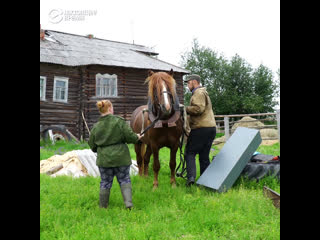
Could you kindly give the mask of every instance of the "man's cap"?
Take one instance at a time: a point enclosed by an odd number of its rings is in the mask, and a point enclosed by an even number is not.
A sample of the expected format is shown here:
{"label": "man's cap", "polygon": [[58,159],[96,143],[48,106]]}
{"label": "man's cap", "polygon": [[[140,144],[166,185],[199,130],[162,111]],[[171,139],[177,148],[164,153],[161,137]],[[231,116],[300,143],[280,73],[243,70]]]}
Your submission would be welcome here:
{"label": "man's cap", "polygon": [[185,82],[187,82],[191,80],[197,80],[200,84],[200,76],[195,74],[193,74],[186,76],[186,77],[184,81]]}

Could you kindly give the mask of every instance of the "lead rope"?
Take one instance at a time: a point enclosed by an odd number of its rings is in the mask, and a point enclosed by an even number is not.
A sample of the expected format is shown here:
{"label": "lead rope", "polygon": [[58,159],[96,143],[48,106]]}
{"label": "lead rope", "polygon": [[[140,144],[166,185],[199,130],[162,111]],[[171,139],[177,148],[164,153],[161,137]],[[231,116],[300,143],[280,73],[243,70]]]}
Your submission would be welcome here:
{"label": "lead rope", "polygon": [[[186,124],[185,120],[186,116],[186,112],[184,106],[185,105],[180,105],[181,108],[180,107],[181,116],[183,123],[183,132],[181,136],[179,145],[180,155],[180,162],[177,168],[176,169],[176,176],[179,177],[186,179],[187,178],[186,174],[186,162],[184,158],[184,154],[182,149],[183,147],[184,136],[187,136],[188,138],[188,135],[185,128],[186,128]],[[181,172],[178,172],[178,171],[181,166]],[[181,110],[183,107],[183,114]]]}
{"label": "lead rope", "polygon": [[[182,114],[181,109],[180,110],[181,114],[181,118],[183,122],[183,130],[182,134],[180,138],[179,146],[180,156],[180,162],[177,168],[176,169],[176,175],[177,177],[181,177],[185,179],[187,178],[186,173],[186,162],[184,158],[184,154],[182,149],[183,147],[184,136],[187,136],[188,138],[188,135],[185,129],[185,117],[186,115],[184,106],[182,105],[183,110],[184,110]],[[155,125],[155,123],[160,119],[160,115],[158,112],[158,115],[156,119],[145,129],[144,128],[144,113],[149,110],[144,109],[142,113],[142,129],[140,134],[142,135]],[[178,171],[180,167],[182,167],[181,170],[182,168],[181,172],[178,172]]]}
{"label": "lead rope", "polygon": [[[155,125],[155,124],[160,118],[160,113],[159,111],[157,118],[145,129],[141,131],[140,135],[146,134],[144,133],[146,132]],[[144,127],[144,117],[143,119],[142,123],[143,121],[143,129]],[[144,116],[144,112],[143,111],[143,116]]]}

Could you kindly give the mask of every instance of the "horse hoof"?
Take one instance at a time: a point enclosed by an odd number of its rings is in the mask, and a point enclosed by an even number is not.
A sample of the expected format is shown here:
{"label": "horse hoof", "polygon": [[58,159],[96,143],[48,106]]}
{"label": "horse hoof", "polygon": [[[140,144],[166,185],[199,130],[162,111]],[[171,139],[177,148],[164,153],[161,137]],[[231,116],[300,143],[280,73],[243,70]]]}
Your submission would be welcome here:
{"label": "horse hoof", "polygon": [[172,188],[176,188],[176,183],[172,183],[171,186],[172,184]]}
{"label": "horse hoof", "polygon": [[158,185],[154,185],[153,187],[153,191],[157,190],[158,189]]}

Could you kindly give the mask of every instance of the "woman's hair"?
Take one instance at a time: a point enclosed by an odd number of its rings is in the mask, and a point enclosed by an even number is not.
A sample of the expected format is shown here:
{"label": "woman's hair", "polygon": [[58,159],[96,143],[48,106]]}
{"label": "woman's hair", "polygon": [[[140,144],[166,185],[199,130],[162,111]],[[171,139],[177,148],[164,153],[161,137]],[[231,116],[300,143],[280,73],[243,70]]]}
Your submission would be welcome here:
{"label": "woman's hair", "polygon": [[103,114],[109,111],[109,110],[112,106],[112,103],[108,100],[100,100],[102,101],[98,101],[96,104],[97,107],[100,113]]}

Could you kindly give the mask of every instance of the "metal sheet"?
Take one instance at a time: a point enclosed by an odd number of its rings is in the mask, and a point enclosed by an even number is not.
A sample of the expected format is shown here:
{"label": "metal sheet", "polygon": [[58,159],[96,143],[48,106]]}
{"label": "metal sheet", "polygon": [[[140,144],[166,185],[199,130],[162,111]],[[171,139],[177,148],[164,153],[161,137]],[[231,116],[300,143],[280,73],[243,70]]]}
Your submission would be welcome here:
{"label": "metal sheet", "polygon": [[254,153],[261,143],[262,141],[259,130],[246,128],[242,127],[238,127],[231,137],[230,137],[221,150],[217,155],[214,160],[200,177],[196,183],[213,189],[219,192],[223,192],[231,188],[234,183],[239,176]]}

